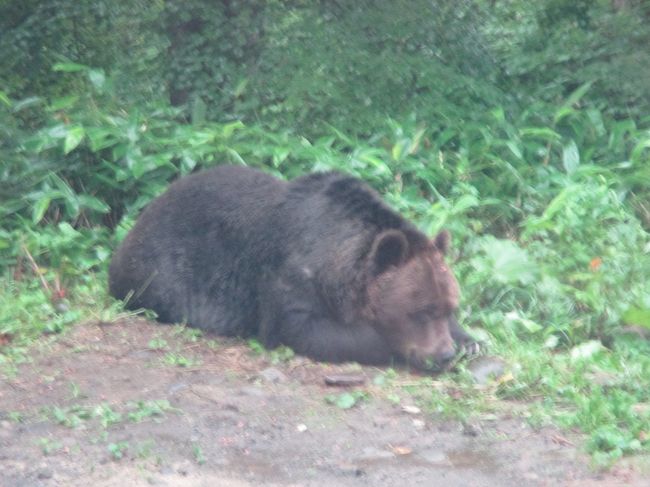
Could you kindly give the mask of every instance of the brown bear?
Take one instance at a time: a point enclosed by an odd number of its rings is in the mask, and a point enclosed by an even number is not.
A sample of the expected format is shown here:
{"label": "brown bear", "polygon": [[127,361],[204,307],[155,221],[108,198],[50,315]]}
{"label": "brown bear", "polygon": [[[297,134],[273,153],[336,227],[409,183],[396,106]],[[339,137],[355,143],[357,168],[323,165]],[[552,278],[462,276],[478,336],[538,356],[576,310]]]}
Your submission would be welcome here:
{"label": "brown bear", "polygon": [[459,296],[458,284],[443,258],[449,246],[449,234],[443,231],[432,240],[387,206],[371,188],[358,179],[335,172],[309,174],[287,183],[255,169],[241,166],[220,166],[179,179],[146,208],[112,259],[109,274],[110,294],[126,301],[127,308],[152,308],[162,322],[185,322],[192,326],[229,336],[258,336],[267,348],[284,344],[299,353],[321,361],[356,361],[375,365],[399,359],[421,369],[442,370],[461,349],[478,352],[477,343],[459,327],[455,317]]}

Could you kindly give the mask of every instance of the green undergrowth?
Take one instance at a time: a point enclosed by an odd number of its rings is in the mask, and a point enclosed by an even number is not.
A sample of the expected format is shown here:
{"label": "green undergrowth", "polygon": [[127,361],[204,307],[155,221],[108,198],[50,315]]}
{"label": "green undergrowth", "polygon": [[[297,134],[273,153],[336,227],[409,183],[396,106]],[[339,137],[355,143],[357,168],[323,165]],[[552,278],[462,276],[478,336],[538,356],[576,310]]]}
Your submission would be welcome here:
{"label": "green undergrowth", "polygon": [[[463,290],[460,320],[509,364],[510,375],[486,389],[473,386],[465,372],[455,376],[453,387],[433,388],[423,400],[437,411],[462,417],[492,413],[493,401],[518,406],[533,423],[551,422],[586,433],[586,446],[599,464],[606,464],[623,455],[650,451],[650,355],[648,335],[650,328],[650,251],[648,198],[650,185],[650,119],[615,119],[582,100],[591,87],[587,82],[559,103],[536,103],[514,113],[494,105],[477,121],[454,121],[447,118],[384,120],[383,129],[370,136],[355,136],[330,127],[319,136],[306,138],[291,130],[281,131],[241,123],[185,122],[180,111],[161,103],[126,108],[111,95],[108,78],[85,66],[65,64],[57,68],[86,78],[86,91],[58,99],[13,100],[0,95],[3,167],[0,173],[0,362],[10,369],[29,357],[29,343],[42,333],[59,333],[75,322],[115,315],[119,308],[106,294],[106,269],[112,251],[126,233],[143,206],[180,175],[221,163],[248,164],[288,179],[313,170],[343,170],[366,180],[393,206],[432,236],[443,227],[451,230],[455,244],[449,257]],[[291,355],[281,350],[275,357],[279,363]],[[171,355],[167,362],[182,366],[184,361]]]}

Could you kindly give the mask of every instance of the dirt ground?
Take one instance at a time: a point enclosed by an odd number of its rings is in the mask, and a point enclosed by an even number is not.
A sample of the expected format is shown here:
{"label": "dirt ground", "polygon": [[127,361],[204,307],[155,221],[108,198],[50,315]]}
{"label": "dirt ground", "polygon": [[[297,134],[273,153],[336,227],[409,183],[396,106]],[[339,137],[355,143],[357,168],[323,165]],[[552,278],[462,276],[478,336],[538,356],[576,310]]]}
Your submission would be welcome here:
{"label": "dirt ground", "polygon": [[[298,357],[272,365],[269,355],[254,354],[245,343],[217,338],[218,344],[205,337],[192,340],[178,329],[133,318],[113,324],[91,323],[77,326],[61,336],[44,338],[32,352],[33,362],[21,365],[16,375],[0,378],[0,487],[27,486],[280,486],[517,486],[542,485],[593,486],[646,485],[648,472],[623,464],[605,473],[592,470],[580,449],[581,439],[550,428],[535,430],[519,419],[507,416],[466,426],[420,411],[404,387],[399,403],[372,380],[384,370],[370,367],[320,364]],[[360,374],[368,378],[364,385],[346,389],[325,385],[323,376],[340,373]],[[364,398],[348,410],[327,401],[327,397],[338,397],[346,391],[362,391]],[[400,369],[398,380],[406,384],[421,378]]]}

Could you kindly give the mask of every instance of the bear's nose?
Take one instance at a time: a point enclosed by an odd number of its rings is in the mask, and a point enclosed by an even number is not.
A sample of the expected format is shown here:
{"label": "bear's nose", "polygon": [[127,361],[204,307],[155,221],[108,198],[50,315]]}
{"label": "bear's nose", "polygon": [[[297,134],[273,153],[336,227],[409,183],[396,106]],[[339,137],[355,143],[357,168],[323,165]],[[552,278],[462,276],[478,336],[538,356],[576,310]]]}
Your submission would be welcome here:
{"label": "bear's nose", "polygon": [[453,360],[456,355],[455,350],[452,348],[449,349],[444,351],[436,356],[437,361],[441,367],[445,367],[447,365]]}

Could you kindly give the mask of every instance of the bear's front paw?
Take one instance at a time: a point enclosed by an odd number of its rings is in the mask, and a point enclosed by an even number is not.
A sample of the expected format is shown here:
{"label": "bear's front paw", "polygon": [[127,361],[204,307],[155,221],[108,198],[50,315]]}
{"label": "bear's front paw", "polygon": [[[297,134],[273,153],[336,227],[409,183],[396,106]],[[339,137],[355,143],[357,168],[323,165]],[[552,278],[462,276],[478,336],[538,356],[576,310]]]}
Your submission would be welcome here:
{"label": "bear's front paw", "polygon": [[474,358],[481,355],[484,355],[486,352],[487,347],[486,347],[485,343],[473,340],[469,340],[461,344],[460,349],[460,354],[467,358]]}

